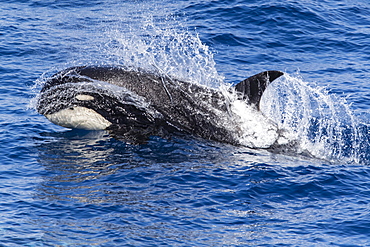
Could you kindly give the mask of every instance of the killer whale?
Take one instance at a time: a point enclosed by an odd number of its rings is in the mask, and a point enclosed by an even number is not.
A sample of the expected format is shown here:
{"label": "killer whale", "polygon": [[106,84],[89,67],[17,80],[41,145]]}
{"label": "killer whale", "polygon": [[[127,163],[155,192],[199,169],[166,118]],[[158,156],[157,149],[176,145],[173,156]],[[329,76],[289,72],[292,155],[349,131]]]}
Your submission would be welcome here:
{"label": "killer whale", "polygon": [[[180,80],[170,76],[146,71],[141,69],[118,66],[97,66],[91,65],[67,68],[48,78],[42,88],[37,101],[36,110],[53,123],[68,128],[95,130],[107,130],[113,137],[134,143],[141,143],[146,141],[148,137],[154,135],[166,137],[175,134],[187,134],[210,140],[238,145],[242,130],[235,121],[236,117],[229,109],[230,102],[223,92],[212,88]],[[239,99],[244,101],[258,109],[260,100],[267,86],[276,79],[284,74],[282,72],[273,70],[259,73],[244,80],[229,90],[235,91]]]}

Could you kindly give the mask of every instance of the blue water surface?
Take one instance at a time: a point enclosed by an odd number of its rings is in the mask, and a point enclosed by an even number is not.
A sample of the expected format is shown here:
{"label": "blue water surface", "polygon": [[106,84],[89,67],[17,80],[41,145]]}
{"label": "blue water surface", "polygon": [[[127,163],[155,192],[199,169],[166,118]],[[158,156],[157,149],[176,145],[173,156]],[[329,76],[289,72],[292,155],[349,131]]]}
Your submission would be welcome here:
{"label": "blue water surface", "polygon": [[[8,1],[0,0],[0,199],[0,246],[319,246],[370,246],[370,167],[368,137],[370,90],[370,4],[365,1],[328,0],[320,1],[256,1],[252,0],[204,1],[122,1],[112,0],[104,1],[36,0]],[[235,83],[263,70],[277,69],[302,79],[313,89],[320,88],[349,108],[356,125],[344,126],[344,131],[357,133],[356,142],[339,142],[334,152],[342,152],[333,159],[296,153],[274,152],[267,150],[233,146],[190,137],[175,137],[168,140],[153,136],[146,144],[132,145],[110,138],[107,133],[69,130],[54,125],[33,109],[33,98],[37,96],[42,78],[68,66],[83,64],[124,64],[149,66],[174,61],[179,65],[172,73],[181,77],[190,71],[196,71],[207,79],[214,77],[213,68],[228,83]],[[188,66],[185,72],[179,69]]]}

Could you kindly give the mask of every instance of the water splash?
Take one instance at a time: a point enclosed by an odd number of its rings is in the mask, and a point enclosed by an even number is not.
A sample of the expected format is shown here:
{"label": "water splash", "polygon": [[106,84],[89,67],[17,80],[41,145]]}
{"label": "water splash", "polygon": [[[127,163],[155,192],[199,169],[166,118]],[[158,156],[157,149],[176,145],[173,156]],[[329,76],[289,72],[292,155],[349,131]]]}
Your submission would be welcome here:
{"label": "water splash", "polygon": [[361,124],[354,114],[349,105],[344,99],[329,93],[324,88],[316,87],[311,87],[298,76],[296,77],[285,74],[285,75],[269,86],[262,97],[261,104],[261,108],[262,112],[278,125],[279,129],[287,131],[290,135],[290,141],[295,140],[298,144],[298,152],[309,153],[315,157],[333,161],[356,162],[363,162],[365,149],[369,147],[367,136],[367,128]]}
{"label": "water splash", "polygon": [[228,118],[232,118],[232,122],[235,124],[234,128],[239,128],[238,142],[240,145],[245,146],[251,148],[269,148],[276,142],[279,137],[278,129],[275,123],[274,123],[259,111],[257,110],[255,106],[251,105],[244,100],[240,99],[240,93],[236,92],[235,89],[226,84],[222,84],[219,89],[222,93],[228,103],[228,109],[229,113]]}
{"label": "water splash", "polygon": [[198,34],[194,31],[190,31],[181,24],[180,20],[174,17],[167,17],[160,19],[156,19],[152,16],[147,16],[144,18],[136,21],[135,25],[129,26],[132,23],[128,23],[124,27],[116,28],[107,31],[107,35],[110,39],[103,47],[105,53],[113,63],[138,68],[142,68],[151,71],[157,72],[161,74],[173,76],[179,79],[212,87],[217,87],[223,82],[224,78],[217,72],[213,55],[208,46],[202,43]]}

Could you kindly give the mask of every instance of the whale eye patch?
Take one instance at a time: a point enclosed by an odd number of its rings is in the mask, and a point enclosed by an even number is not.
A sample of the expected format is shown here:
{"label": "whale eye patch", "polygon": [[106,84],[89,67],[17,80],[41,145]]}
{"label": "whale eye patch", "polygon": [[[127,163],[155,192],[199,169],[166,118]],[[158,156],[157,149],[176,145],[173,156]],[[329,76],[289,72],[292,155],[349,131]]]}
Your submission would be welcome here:
{"label": "whale eye patch", "polygon": [[94,97],[90,95],[80,94],[81,95],[76,95],[76,99],[82,101],[87,101],[94,100]]}

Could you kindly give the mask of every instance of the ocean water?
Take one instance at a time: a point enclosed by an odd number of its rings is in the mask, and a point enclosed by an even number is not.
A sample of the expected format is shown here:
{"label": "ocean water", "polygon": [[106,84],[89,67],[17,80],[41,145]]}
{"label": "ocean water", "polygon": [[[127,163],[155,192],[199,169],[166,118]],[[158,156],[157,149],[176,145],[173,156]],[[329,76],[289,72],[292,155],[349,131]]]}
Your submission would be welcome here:
{"label": "ocean water", "polygon": [[[119,1],[115,0],[101,1],[40,0],[0,1],[0,199],[0,246],[370,246],[370,144],[369,140],[370,106],[370,4],[365,1],[328,0],[320,1],[257,1],[251,0],[205,1]],[[151,138],[146,144],[132,145],[113,139],[105,131],[77,131],[55,126],[33,108],[44,78],[65,67],[87,64],[115,64],[140,67],[159,71],[181,79],[217,88],[225,84],[233,84],[264,70],[281,70],[287,74],[269,87],[261,101],[261,112],[287,134],[288,138],[297,142],[296,150],[272,150],[212,142],[193,137]]]}

